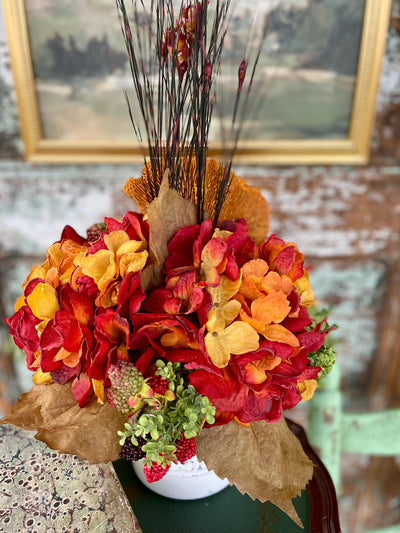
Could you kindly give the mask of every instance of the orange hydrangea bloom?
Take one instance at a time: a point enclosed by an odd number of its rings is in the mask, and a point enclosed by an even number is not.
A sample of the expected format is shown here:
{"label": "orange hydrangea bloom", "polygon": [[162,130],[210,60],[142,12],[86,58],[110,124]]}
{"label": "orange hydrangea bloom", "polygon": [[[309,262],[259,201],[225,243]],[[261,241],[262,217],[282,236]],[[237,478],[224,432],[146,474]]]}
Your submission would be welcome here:
{"label": "orange hydrangea bloom", "polygon": [[141,240],[132,240],[126,232],[122,230],[117,230],[103,236],[104,246],[93,253],[81,252],[74,260],[74,265],[80,268],[82,274],[88,276],[94,280],[100,292],[96,300],[96,305],[104,307],[109,307],[117,304],[118,290],[122,279],[131,272],[135,273],[141,271],[146,264],[149,255],[146,249],[146,243]]}
{"label": "orange hydrangea bloom", "polygon": [[268,340],[282,342],[294,347],[299,345],[298,341],[294,334],[279,324],[292,312],[291,304],[288,298],[294,287],[293,283],[289,276],[270,270],[268,263],[264,260],[259,258],[248,262],[242,267],[242,281],[239,291],[239,299],[243,305],[240,313],[241,319],[249,324]]}

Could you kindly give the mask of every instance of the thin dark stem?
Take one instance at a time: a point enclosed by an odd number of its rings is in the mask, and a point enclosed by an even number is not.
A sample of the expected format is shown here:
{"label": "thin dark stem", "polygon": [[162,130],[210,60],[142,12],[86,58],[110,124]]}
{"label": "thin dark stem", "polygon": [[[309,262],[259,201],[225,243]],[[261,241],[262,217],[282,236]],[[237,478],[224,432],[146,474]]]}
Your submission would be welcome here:
{"label": "thin dark stem", "polygon": [[[157,195],[164,170],[168,167],[170,185],[187,197],[192,195],[191,187],[196,189],[198,223],[203,220],[205,207],[208,140],[215,101],[215,81],[220,71],[221,55],[227,30],[231,0],[215,0],[213,17],[209,24],[209,9],[208,0],[181,0],[178,14],[174,10],[174,0],[151,0],[150,11],[146,9],[144,0],[132,0],[132,19],[128,17],[124,0],[116,0],[129,62],[138,112],[137,117],[127,95],[128,110],[135,134],[140,142],[145,138],[151,169],[148,173],[149,201]],[[241,127],[236,127],[236,112],[241,119],[248,100],[248,92],[245,97],[244,105],[240,107],[240,94],[236,99],[234,118],[235,137],[230,160],[223,169],[218,187],[214,220],[216,224],[230,184],[232,159]],[[194,178],[191,182],[188,177],[193,160],[195,167]],[[144,129],[143,135],[140,126],[142,121]]]}

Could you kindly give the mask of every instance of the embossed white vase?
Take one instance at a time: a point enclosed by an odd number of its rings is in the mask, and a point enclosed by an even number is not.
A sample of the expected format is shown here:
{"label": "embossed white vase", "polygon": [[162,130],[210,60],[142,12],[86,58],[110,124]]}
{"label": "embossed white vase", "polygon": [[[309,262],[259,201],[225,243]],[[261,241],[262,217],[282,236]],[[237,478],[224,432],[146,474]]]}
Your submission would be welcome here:
{"label": "embossed white vase", "polygon": [[220,479],[213,471],[209,471],[204,462],[199,462],[195,456],[184,463],[172,464],[168,472],[160,481],[148,483],[143,472],[143,465],[142,461],[133,462],[133,467],[136,474],[142,483],[148,488],[156,493],[169,498],[181,500],[195,500],[213,495],[221,491],[229,485],[228,479]]}

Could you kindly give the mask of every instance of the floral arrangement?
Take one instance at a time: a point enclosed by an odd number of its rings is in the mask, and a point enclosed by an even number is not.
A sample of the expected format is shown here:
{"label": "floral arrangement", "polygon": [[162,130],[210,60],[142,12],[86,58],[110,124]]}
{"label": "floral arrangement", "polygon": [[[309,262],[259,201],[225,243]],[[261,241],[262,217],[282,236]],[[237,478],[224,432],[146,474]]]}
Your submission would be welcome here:
{"label": "floral arrangement", "polygon": [[[258,190],[250,187],[231,171],[231,161],[224,166],[207,157],[207,139],[213,102],[212,87],[225,33],[224,25],[229,2],[217,3],[210,41],[206,41],[207,2],[183,3],[176,20],[171,1],[158,0],[156,44],[158,82],[165,89],[158,98],[158,114],[154,115],[154,92],[149,73],[155,70],[136,57],[134,38],[144,23],[135,10],[137,31],[132,31],[124,3],[117,0],[123,30],[142,113],[149,142],[149,157],[139,179],[129,179],[123,190],[136,201],[142,212],[128,211],[120,222],[112,217],[90,227],[85,238],[68,225],[58,241],[49,247],[44,264],[33,267],[23,285],[23,293],[15,305],[15,314],[6,320],[17,346],[25,351],[27,366],[34,373],[32,390],[20,398],[6,422],[37,431],[37,437],[56,449],[95,462],[115,460],[120,456],[130,460],[144,459],[145,476],[150,482],[163,478],[172,462],[183,462],[197,454],[209,467],[255,499],[272,500],[295,519],[296,514],[290,500],[305,487],[313,468],[283,419],[283,412],[312,396],[320,376],[331,370],[335,353],[324,344],[330,328],[325,320],[315,322],[308,313],[315,300],[302,254],[295,244],[268,234],[269,207]],[[247,64],[240,64],[235,116],[240,116],[240,101]],[[166,142],[160,142],[165,125],[169,134]]]}

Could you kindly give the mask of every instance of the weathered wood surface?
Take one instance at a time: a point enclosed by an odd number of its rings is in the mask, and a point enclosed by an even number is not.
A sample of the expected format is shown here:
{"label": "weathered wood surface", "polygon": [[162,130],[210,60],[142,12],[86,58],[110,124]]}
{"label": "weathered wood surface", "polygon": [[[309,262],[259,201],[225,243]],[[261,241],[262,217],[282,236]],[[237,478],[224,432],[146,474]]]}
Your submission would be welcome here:
{"label": "weathered wood surface", "polygon": [[377,412],[354,414],[356,413],[347,413],[342,416],[341,439],[341,449],[346,452],[361,453],[372,455],[382,455],[387,456],[394,455],[400,455],[400,409],[394,409]]}

